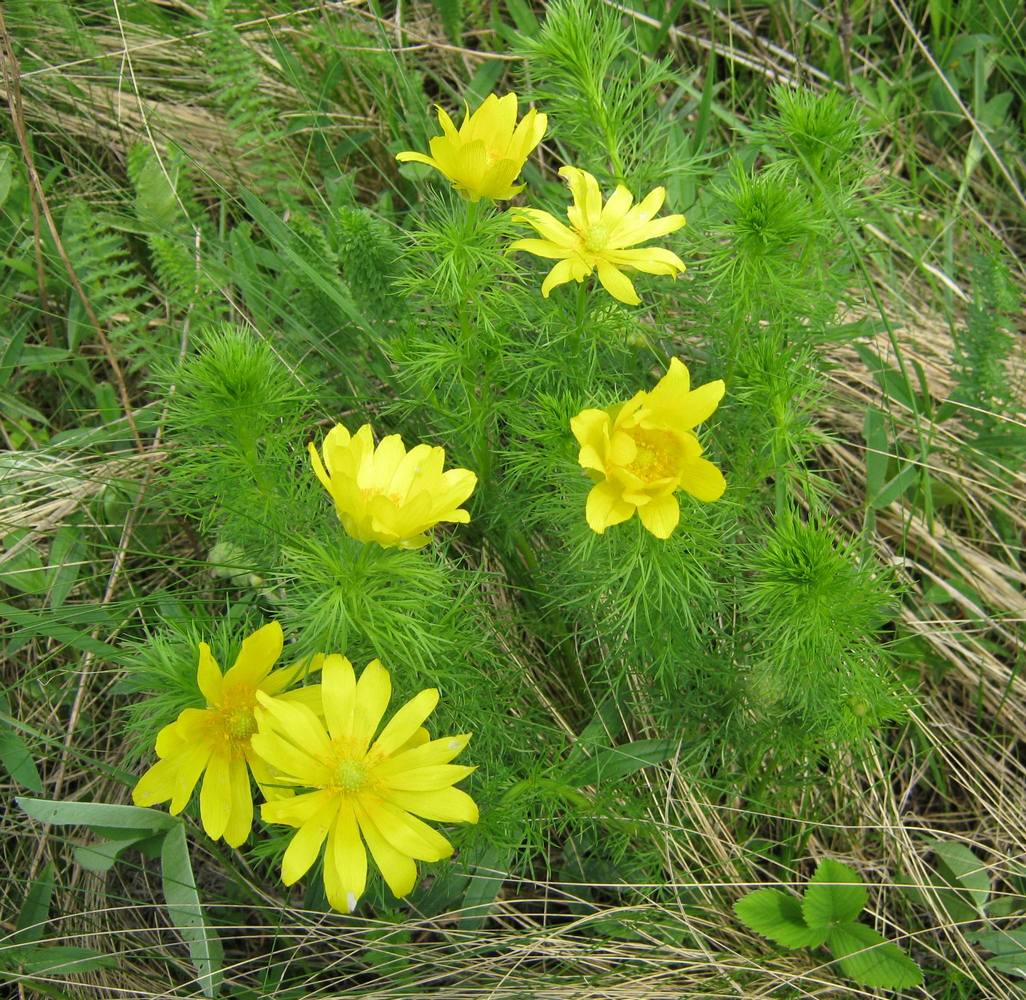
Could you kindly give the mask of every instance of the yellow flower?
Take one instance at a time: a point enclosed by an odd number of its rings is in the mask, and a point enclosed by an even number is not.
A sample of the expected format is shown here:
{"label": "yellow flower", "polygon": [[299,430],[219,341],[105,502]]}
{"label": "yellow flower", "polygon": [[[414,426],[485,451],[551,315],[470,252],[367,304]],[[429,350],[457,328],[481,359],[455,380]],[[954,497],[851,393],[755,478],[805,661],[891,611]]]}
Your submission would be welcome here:
{"label": "yellow flower", "polygon": [[417,882],[415,859],[434,862],[452,855],[452,844],[418,817],[441,822],[478,822],[478,809],[470,796],[452,786],[469,775],[475,768],[450,764],[470,740],[469,734],[431,739],[422,724],[439,701],[436,688],[422,691],[397,711],[374,739],[391,697],[390,675],[377,659],[369,663],[357,681],[349,660],[334,653],[324,660],[321,694],[327,729],[310,708],[260,694],[259,732],[253,739],[254,748],[282,777],[283,783],[314,790],[262,805],[262,819],[298,828],[284,855],[281,875],[285,885],[292,885],[311,868],[326,841],[323,870],[326,897],[335,909],[351,913],[365,888],[368,868],[367,848],[395,897],[406,896]]}
{"label": "yellow flower", "polygon": [[632,209],[633,197],[626,187],[619,185],[604,206],[597,179],[583,170],[565,165],[559,172],[567,181],[575,203],[567,211],[570,228],[545,211],[527,208],[518,210],[513,218],[532,226],[543,239],[520,239],[511,245],[511,250],[523,250],[541,257],[558,260],[543,282],[542,295],[547,298],[552,288],[572,280],[581,282],[597,268],[598,278],[608,293],[621,302],[635,306],[640,300],[630,279],[623,273],[625,269],[675,277],[686,269],[678,256],[665,248],[649,247],[630,249],[640,243],[675,231],[685,224],[683,215],[670,215],[657,220],[653,218],[664,202],[665,188],[656,188]]}
{"label": "yellow flower", "polygon": [[274,774],[252,751],[251,740],[257,729],[255,714],[257,693],[280,696],[290,702],[319,704],[319,686],[314,685],[281,695],[287,686],[320,666],[320,657],[271,672],[271,668],[281,654],[283,642],[281,626],[273,621],[245,639],[234,665],[223,675],[207,644],[199,643],[198,686],[208,705],[205,709],[188,708],[160,731],[155,742],[158,761],[140,779],[133,791],[133,801],[140,807],[171,800],[170,813],[179,814],[187,804],[201,775],[200,811],[204,830],[215,840],[222,837],[234,848],[247,840],[252,824],[253,804],[248,770],[252,773],[267,798],[282,794],[274,789]]}
{"label": "yellow flower", "polygon": [[441,107],[437,108],[439,121],[444,134],[430,140],[431,156],[413,151],[400,152],[396,158],[401,162],[421,162],[433,167],[446,176],[463,196],[475,203],[481,199],[505,200],[514,197],[524,186],[513,183],[522,170],[527,158],[540,142],[546,130],[547,116],[532,108],[517,125],[518,100],[514,92],[499,98],[491,93],[473,114],[468,109],[458,132],[449,116]]}
{"label": "yellow flower", "polygon": [[441,522],[469,523],[469,513],[459,506],[473,493],[478,478],[472,471],[458,468],[444,471],[444,448],[419,444],[407,452],[399,435],[384,437],[375,449],[370,425],[363,425],[354,436],[340,423],[329,432],[322,446],[323,464],[312,442],[309,451],[315,473],[333,499],[339,519],[349,536],[364,542],[374,541],[384,547],[419,548],[428,542],[427,531]]}
{"label": "yellow flower", "polygon": [[716,501],[723,493],[727,483],[717,467],[701,457],[703,449],[692,429],[712,415],[725,391],[723,380],[716,380],[691,391],[688,368],[674,357],[666,374],[650,392],[640,391],[630,401],[603,409],[586,409],[571,420],[571,428],[580,446],[579,462],[596,481],[587,499],[586,516],[589,526],[598,534],[638,513],[645,528],[657,537],[667,539],[679,522],[680,510],[674,491],[682,489],[701,501]]}

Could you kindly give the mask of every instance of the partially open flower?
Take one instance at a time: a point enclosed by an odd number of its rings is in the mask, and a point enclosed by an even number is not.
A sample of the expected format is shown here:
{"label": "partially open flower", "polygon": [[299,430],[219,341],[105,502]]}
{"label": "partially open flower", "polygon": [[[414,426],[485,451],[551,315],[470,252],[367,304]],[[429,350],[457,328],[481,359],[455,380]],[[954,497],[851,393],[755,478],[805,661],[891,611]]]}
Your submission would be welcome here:
{"label": "partially open flower", "polygon": [[308,449],[316,475],[332,497],[341,523],[351,537],[364,542],[376,542],[383,547],[418,548],[428,543],[427,532],[440,522],[469,523],[470,515],[459,506],[470,497],[478,479],[472,471],[459,468],[443,471],[445,455],[443,448],[420,444],[407,451],[399,435],[386,436],[375,449],[371,428],[365,423],[354,436],[340,423],[330,431],[322,446],[323,462],[312,442]]}
{"label": "partially open flower", "polygon": [[481,199],[504,200],[512,198],[525,186],[514,184],[528,157],[541,141],[546,129],[547,117],[532,108],[517,125],[518,100],[514,92],[499,98],[491,93],[473,114],[468,110],[458,131],[447,113],[438,106],[438,118],[444,134],[430,140],[431,156],[415,151],[400,152],[396,158],[401,162],[420,162],[435,168],[448,178],[463,196],[474,202]]}
{"label": "partially open flower", "polygon": [[651,391],[639,391],[630,401],[602,409],[586,409],[571,420],[571,428],[580,446],[579,462],[596,481],[587,499],[586,516],[589,526],[598,534],[638,513],[645,528],[658,538],[668,538],[679,521],[680,511],[675,492],[681,488],[700,501],[716,501],[727,487],[720,469],[702,457],[703,449],[692,429],[712,415],[725,391],[722,379],[691,389],[687,366],[674,357],[667,372]]}

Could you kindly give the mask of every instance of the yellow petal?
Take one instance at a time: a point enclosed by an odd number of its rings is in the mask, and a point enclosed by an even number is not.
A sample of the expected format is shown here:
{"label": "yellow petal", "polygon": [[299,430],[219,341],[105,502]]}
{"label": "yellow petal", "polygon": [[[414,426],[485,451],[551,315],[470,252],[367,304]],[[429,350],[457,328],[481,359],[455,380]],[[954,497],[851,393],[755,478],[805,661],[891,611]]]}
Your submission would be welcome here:
{"label": "yellow petal", "polygon": [[229,846],[237,847],[246,841],[251,831],[253,812],[253,803],[248,771],[244,757],[236,754],[231,760],[229,770],[229,781],[231,796],[229,820],[224,832],[224,839]]}
{"label": "yellow petal", "polygon": [[426,792],[415,792],[392,790],[385,792],[388,801],[412,813],[429,820],[440,822],[477,823],[479,818],[478,808],[471,797],[460,789],[453,787],[449,787]]}
{"label": "yellow petal", "polygon": [[132,791],[132,799],[135,806],[148,807],[161,802],[169,800],[173,797],[178,775],[179,761],[173,758],[157,761],[142,775]]}
{"label": "yellow petal", "polygon": [[720,470],[712,463],[702,458],[697,458],[687,465],[681,476],[680,485],[683,489],[700,501],[711,502],[718,500],[723,494],[726,488],[726,482]]}
{"label": "yellow petal", "polygon": [[301,827],[323,811],[331,800],[338,796],[334,791],[322,789],[317,791],[306,793],[292,797],[263,803],[261,807],[261,817],[266,823],[280,824],[296,827]]}
{"label": "yellow petal", "polygon": [[339,796],[332,796],[314,816],[301,826],[288,845],[282,860],[281,876],[284,884],[288,886],[293,884],[306,873],[316,860],[329,829],[334,822],[339,808]]}
{"label": "yellow petal", "polygon": [[453,848],[447,839],[425,823],[401,809],[378,798],[368,795],[360,797],[360,803],[377,828],[396,850],[415,859],[436,862],[452,855]]}
{"label": "yellow petal", "polygon": [[572,250],[576,249],[579,241],[577,235],[570,229],[548,212],[537,209],[524,208],[517,211],[513,216],[513,221],[527,223],[545,240],[557,246]]}
{"label": "yellow petal", "polygon": [[472,774],[476,768],[472,766],[446,764],[442,765],[434,765],[401,771],[383,778],[382,782],[387,788],[401,791],[428,792],[455,784]]}
{"label": "yellow petal", "polygon": [[403,163],[408,162],[419,162],[440,170],[439,165],[435,159],[425,154],[414,151],[404,151],[396,154],[396,160]]}
{"label": "yellow petal", "polygon": [[281,654],[283,646],[283,635],[281,625],[276,621],[272,621],[254,632],[243,641],[238,657],[233,665],[224,676],[224,686],[229,688],[238,685],[249,685],[255,687],[268,676],[273,665]]}
{"label": "yellow petal", "polygon": [[382,762],[373,769],[375,777],[381,778],[407,770],[431,765],[447,763],[456,757],[466,746],[470,738],[470,733],[456,736],[447,736],[411,747]]}
{"label": "yellow petal", "polygon": [[688,394],[685,404],[686,416],[686,428],[694,427],[708,419],[717,407],[725,392],[725,383],[721,380],[716,380],[698,387]]}
{"label": "yellow petal", "polygon": [[627,267],[645,273],[675,277],[687,269],[684,264],[677,255],[667,249],[658,247],[648,247],[632,250],[617,250],[609,251],[604,255],[610,263],[620,268]]}
{"label": "yellow petal", "polygon": [[547,298],[553,288],[573,280],[574,272],[573,260],[565,259],[559,261],[549,272],[542,284],[541,291],[543,298]]}
{"label": "yellow petal", "polygon": [[227,751],[216,750],[211,755],[205,772],[200,797],[200,812],[203,827],[208,836],[215,840],[222,836],[227,826],[230,816],[231,804],[230,761]]}
{"label": "yellow petal", "polygon": [[386,839],[360,804],[356,802],[354,807],[359,827],[374,860],[389,888],[396,897],[401,898],[409,893],[416,886],[417,876],[416,865],[412,859],[395,849]]}
{"label": "yellow petal", "polygon": [[675,357],[670,359],[667,371],[652,390],[648,394],[646,405],[648,409],[677,412],[688,398],[690,390],[690,376],[688,368],[681,360]]}
{"label": "yellow petal", "polygon": [[607,528],[627,520],[633,515],[636,507],[623,501],[620,490],[613,484],[606,480],[596,484],[589,493],[586,506],[586,517],[588,525],[598,534],[602,534]]}
{"label": "yellow petal", "polygon": [[640,299],[637,294],[632,283],[629,278],[615,267],[604,260],[600,260],[597,265],[597,271],[600,282],[609,294],[619,301],[629,305],[636,305],[640,303]]}
{"label": "yellow petal", "polygon": [[270,720],[263,720],[263,713],[258,713],[257,718],[261,731],[267,728],[276,730],[285,736],[305,753],[316,760],[327,755],[329,748],[329,739],[323,725],[314,713],[304,705],[273,698],[258,690],[256,696],[259,703],[270,715]]}
{"label": "yellow petal", "polygon": [[612,230],[622,222],[633,202],[633,197],[630,191],[623,185],[618,185],[606,203],[600,216],[600,224],[608,230]]}
{"label": "yellow petal", "polygon": [[389,673],[376,658],[365,667],[356,685],[352,732],[352,738],[357,746],[363,750],[369,745],[387,708],[391,695],[391,683]]}
{"label": "yellow petal", "polygon": [[437,704],[439,696],[438,689],[431,688],[422,691],[401,707],[387,724],[371,748],[371,752],[386,757],[392,754],[408,741],[431,713]]}
{"label": "yellow petal", "polygon": [[351,662],[345,657],[338,654],[332,654],[326,657],[322,670],[321,694],[324,714],[328,730],[334,740],[347,740],[351,738],[353,729],[353,720],[356,697],[356,678]]}
{"label": "yellow petal", "polygon": [[572,251],[567,248],[547,240],[528,238],[515,240],[509,247],[509,251],[523,251],[547,259],[563,259]]}
{"label": "yellow petal", "polygon": [[260,731],[252,736],[250,741],[252,750],[276,772],[284,778],[311,786],[328,782],[328,769],[322,762],[320,756],[311,756],[279,733],[265,727],[263,712],[257,715]]}
{"label": "yellow petal", "polygon": [[[276,696],[292,685],[321,670],[325,659],[325,654],[318,653],[301,659],[290,665],[271,672],[259,685],[259,689],[272,696]],[[319,691],[319,686],[314,684],[315,688]]]}
{"label": "yellow petal", "polygon": [[645,528],[656,537],[662,539],[668,538],[679,522],[680,511],[678,502],[675,496],[670,494],[664,496],[651,498],[649,502],[638,507],[639,516]]}
{"label": "yellow petal", "polygon": [[582,230],[598,224],[601,216],[602,206],[601,191],[596,178],[586,171],[570,166],[565,166],[559,169],[559,175],[567,180],[577,211],[579,223],[574,223],[574,215],[570,216],[572,223]]}
{"label": "yellow petal", "polygon": [[211,758],[214,747],[207,739],[199,742],[175,758],[177,769],[174,793],[169,808],[171,814],[176,815],[182,811],[191,799],[196,784]]}
{"label": "yellow petal", "polygon": [[358,900],[365,890],[368,870],[367,853],[360,835],[355,813],[351,802],[343,801],[338,812],[333,832],[333,858],[345,900],[345,912],[354,912]]}
{"label": "yellow petal", "polygon": [[204,642],[199,642],[199,656],[197,672],[197,684],[208,704],[214,704],[220,700],[222,689],[222,677],[221,672],[208,644]]}
{"label": "yellow petal", "polygon": [[607,411],[598,409],[586,409],[571,419],[570,423],[572,432],[581,446],[578,458],[580,466],[602,472],[604,469],[604,458],[609,438],[610,418]]}
{"label": "yellow petal", "polygon": [[214,714],[206,709],[187,708],[182,711],[176,720],[161,729],[156,737],[155,750],[158,757],[163,758],[182,752],[203,738],[205,732]]}

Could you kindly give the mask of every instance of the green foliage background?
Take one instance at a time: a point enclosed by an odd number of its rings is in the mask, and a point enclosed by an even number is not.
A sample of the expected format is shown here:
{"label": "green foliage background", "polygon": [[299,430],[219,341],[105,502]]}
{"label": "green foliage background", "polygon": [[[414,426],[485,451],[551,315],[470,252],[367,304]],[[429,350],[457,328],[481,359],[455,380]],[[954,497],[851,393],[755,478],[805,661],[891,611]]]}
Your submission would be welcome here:
{"label": "green foliage background", "polygon": [[[283,831],[263,831],[237,853],[207,841],[192,813],[160,843],[67,825],[45,827],[12,808],[5,812],[0,977],[39,995],[200,995],[198,947],[228,996],[411,995],[864,995],[823,950],[780,951],[735,918],[731,905],[752,888],[804,884],[823,857],[843,858],[870,887],[867,919],[920,963],[926,978],[908,996],[1019,996],[1023,900],[1023,482],[1023,15],[1005,2],[824,5],[429,3],[282,8],[256,0],[202,5],[11,0],[2,12],[3,89],[11,113],[0,134],[0,577],[3,655],[0,756],[10,793],[77,803],[126,802],[159,727],[196,699],[194,645],[204,637],[224,664],[255,624],[279,617],[294,655],[338,648],[359,665],[378,655],[391,670],[398,700],[429,684],[443,690],[435,726],[470,731],[480,825],[447,831],[459,848],[399,904],[376,882],[354,918],[327,913],[315,876],[290,894],[277,881]],[[521,231],[499,210],[471,210],[429,172],[393,160],[435,134],[433,102],[453,110],[509,88],[550,114],[550,133],[524,172],[529,203],[562,214],[567,196],[554,171],[567,161],[640,194],[661,183],[689,225],[667,241],[690,265],[682,280],[640,279],[643,307],[626,311],[599,291],[568,286],[541,300],[539,262],[505,248]],[[702,440],[731,486],[717,505],[687,501],[675,536],[659,543],[633,521],[595,537],[582,518],[586,492],[568,419],[651,387],[672,355],[686,360],[695,385],[722,376],[729,390]],[[308,467],[305,447],[338,421],[445,445],[448,461],[479,472],[471,523],[412,553],[350,543]],[[186,838],[201,911],[165,890]],[[98,839],[115,863],[102,868],[74,849]]]}

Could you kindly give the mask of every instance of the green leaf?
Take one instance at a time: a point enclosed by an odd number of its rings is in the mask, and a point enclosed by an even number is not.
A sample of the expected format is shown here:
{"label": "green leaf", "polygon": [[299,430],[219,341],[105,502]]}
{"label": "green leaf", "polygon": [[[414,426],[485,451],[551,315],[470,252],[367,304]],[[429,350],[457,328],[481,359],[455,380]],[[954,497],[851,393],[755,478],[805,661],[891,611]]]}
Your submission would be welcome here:
{"label": "green leaf", "polygon": [[114,835],[93,844],[77,847],[74,851],[74,856],[77,863],[86,870],[94,872],[106,872],[115,864],[122,851],[152,836],[151,832],[146,830],[123,830],[113,831]]}
{"label": "green leaf", "polygon": [[124,805],[76,802],[62,802],[22,797],[15,799],[20,808],[33,818],[50,825],[97,826],[137,830],[147,833],[153,833],[180,825],[180,821],[161,811]]}
{"label": "green leaf", "polygon": [[215,930],[207,923],[199,898],[192,869],[184,824],[176,820],[173,828],[165,836],[161,856],[163,889],[168,912],[172,923],[187,945],[192,963],[197,973],[197,980],[205,996],[214,997],[219,987],[222,974],[223,949]]}
{"label": "green leaf", "polygon": [[506,847],[487,847],[479,853],[468,876],[469,884],[463,897],[459,925],[463,930],[473,930],[482,927],[509,871],[513,855],[513,849]]}
{"label": "green leaf", "polygon": [[24,944],[38,941],[43,935],[49,915],[54,886],[54,865],[49,863],[30,887],[17,917],[15,931],[10,941]]}
{"label": "green leaf", "polygon": [[901,497],[916,483],[920,473],[920,466],[910,463],[905,465],[874,495],[870,496],[869,503],[873,509],[882,509]]}
{"label": "green leaf", "polygon": [[985,962],[989,967],[1004,973],[1026,977],[1026,929],[1009,930],[997,929],[991,929],[967,935],[969,940],[995,954]]}
{"label": "green leaf", "polygon": [[9,704],[5,696],[0,695],[0,763],[16,782],[31,791],[42,792],[43,785],[30,750],[10,721]]}
{"label": "green leaf", "polygon": [[640,740],[615,748],[601,748],[579,766],[568,780],[575,788],[619,780],[645,767],[662,763],[677,754],[680,744],[678,740]]}
{"label": "green leaf", "polygon": [[112,956],[104,955],[90,948],[71,946],[49,946],[24,949],[17,955],[16,962],[25,973],[37,976],[58,976],[75,975],[103,968],[109,968],[117,966],[117,960]]}
{"label": "green leaf", "polygon": [[828,946],[843,973],[861,985],[891,989],[913,988],[922,982],[922,973],[917,964],[894,944],[887,942],[877,931],[865,924],[853,923],[833,928],[829,933]]}
{"label": "green leaf", "polygon": [[874,497],[879,494],[884,484],[889,460],[889,449],[884,414],[877,409],[871,407],[866,410],[864,421],[864,436],[867,448],[865,457],[866,471],[866,497]]}
{"label": "green leaf", "polygon": [[868,894],[857,873],[847,866],[831,859],[823,859],[819,864],[804,894],[802,909],[806,924],[810,927],[828,927],[849,923],[857,918],[868,901]]}
{"label": "green leaf", "polygon": [[735,902],[734,909],[737,915],[748,927],[767,938],[788,948],[814,947],[823,944],[829,932],[827,928],[810,928],[804,921],[800,901],[778,889],[764,888],[752,892]]}
{"label": "green leaf", "polygon": [[952,888],[963,891],[979,915],[984,916],[991,888],[989,872],[986,867],[969,848],[959,842],[935,840],[928,843],[937,859],[939,873]]}

